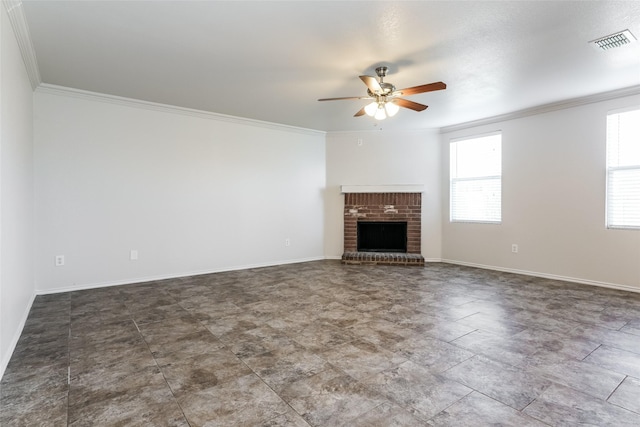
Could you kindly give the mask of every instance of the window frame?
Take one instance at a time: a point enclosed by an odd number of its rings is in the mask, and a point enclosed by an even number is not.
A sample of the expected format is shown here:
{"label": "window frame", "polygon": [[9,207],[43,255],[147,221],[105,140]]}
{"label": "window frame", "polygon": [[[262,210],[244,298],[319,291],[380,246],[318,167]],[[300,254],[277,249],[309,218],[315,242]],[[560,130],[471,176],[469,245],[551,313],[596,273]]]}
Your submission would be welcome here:
{"label": "window frame", "polygon": [[[503,143],[502,136],[502,130],[493,131],[456,138],[449,139],[449,223],[466,223],[487,224],[498,225],[502,223],[502,173],[503,167],[502,163],[503,159],[502,151]],[[454,143],[485,138],[493,136],[500,136],[500,175],[479,175],[471,177],[453,177],[452,162],[452,148]],[[495,180],[497,177],[499,180],[500,195],[499,204],[499,219],[454,219],[454,184],[461,182],[478,182],[491,180]],[[458,174],[456,169],[456,176]]]}
{"label": "window frame", "polygon": [[610,200],[610,191],[612,175],[618,172],[637,171],[640,175],[640,163],[632,165],[616,166],[611,166],[610,161],[609,120],[610,116],[636,111],[640,114],[640,105],[635,105],[624,108],[612,110],[608,111],[605,118],[605,228],[612,230],[640,230],[640,224],[636,225],[612,223],[613,218],[610,218],[611,212],[610,206],[612,203]]}

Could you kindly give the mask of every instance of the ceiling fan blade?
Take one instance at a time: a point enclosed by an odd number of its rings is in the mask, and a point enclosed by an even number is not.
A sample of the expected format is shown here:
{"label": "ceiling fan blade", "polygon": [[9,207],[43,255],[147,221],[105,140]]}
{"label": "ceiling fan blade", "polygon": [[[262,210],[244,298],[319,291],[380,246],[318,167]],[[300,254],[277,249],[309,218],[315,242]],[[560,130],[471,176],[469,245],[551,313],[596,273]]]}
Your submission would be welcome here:
{"label": "ceiling fan blade", "polygon": [[357,117],[365,115],[365,109],[364,107],[360,109],[354,116],[355,117]]}
{"label": "ceiling fan blade", "polygon": [[362,99],[373,99],[370,97],[337,97],[335,98],[330,98],[318,99],[318,101],[326,101],[343,100]]}
{"label": "ceiling fan blade", "polygon": [[361,75],[363,76],[359,76],[361,80],[365,83],[371,92],[378,93],[382,92],[382,88],[380,84],[376,78],[371,76]]}
{"label": "ceiling fan blade", "polygon": [[415,111],[422,111],[428,108],[428,106],[401,98],[397,98],[392,101],[398,105],[398,106],[414,110]]}
{"label": "ceiling fan blade", "polygon": [[446,84],[442,82],[436,82],[434,83],[426,84],[398,90],[395,93],[402,96],[407,96],[422,93],[446,89]]}

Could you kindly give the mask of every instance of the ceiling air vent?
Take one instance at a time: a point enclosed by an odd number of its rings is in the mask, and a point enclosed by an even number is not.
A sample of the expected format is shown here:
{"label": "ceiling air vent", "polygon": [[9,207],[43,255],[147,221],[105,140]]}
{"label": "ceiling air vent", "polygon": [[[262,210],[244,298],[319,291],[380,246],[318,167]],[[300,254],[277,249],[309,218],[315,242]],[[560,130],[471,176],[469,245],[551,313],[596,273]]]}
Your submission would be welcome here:
{"label": "ceiling air vent", "polygon": [[603,37],[590,41],[589,43],[593,44],[594,47],[599,50],[607,50],[625,45],[636,41],[636,39],[629,30],[625,30]]}

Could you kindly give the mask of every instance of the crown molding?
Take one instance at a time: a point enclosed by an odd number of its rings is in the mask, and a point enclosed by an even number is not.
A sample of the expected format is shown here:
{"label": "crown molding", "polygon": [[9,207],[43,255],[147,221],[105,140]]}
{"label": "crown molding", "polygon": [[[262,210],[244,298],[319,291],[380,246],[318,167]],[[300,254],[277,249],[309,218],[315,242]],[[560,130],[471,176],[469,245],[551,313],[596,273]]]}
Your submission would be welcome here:
{"label": "crown molding", "polygon": [[41,83],[35,90],[36,93],[43,93],[76,98],[100,102],[173,114],[177,114],[205,119],[258,127],[281,131],[299,133],[307,135],[323,136],[327,133],[322,131],[245,118],[200,110],[181,107],[106,94],[44,83]]}
{"label": "crown molding", "polygon": [[440,129],[436,127],[431,127],[427,128],[398,129],[381,130],[379,129],[353,130],[331,131],[326,132],[328,136],[337,137],[350,137],[360,135],[377,135],[381,134],[392,135],[423,135],[429,133],[436,135],[438,134]]}
{"label": "crown molding", "polygon": [[[40,83],[35,89],[36,92],[79,98],[121,105],[190,116],[239,124],[255,126],[277,130],[313,135],[345,136],[366,133],[370,131],[322,131],[233,116],[193,109],[99,93],[44,83]],[[463,123],[439,128],[439,131],[435,128],[389,131],[399,133],[416,133],[433,132],[442,134],[506,121],[589,104],[629,96],[640,95],[640,85],[616,90],[547,104],[500,115]]]}
{"label": "crown molding", "polygon": [[440,128],[440,133],[443,134],[485,125],[493,124],[509,120],[517,119],[580,106],[603,101],[620,98],[628,96],[640,95],[640,84],[626,88],[561,101],[525,109],[505,114],[463,123]]}
{"label": "crown molding", "polygon": [[22,0],[2,0],[12,26],[26,69],[33,91],[40,85],[42,81],[40,75],[36,56],[27,22],[24,13]]}

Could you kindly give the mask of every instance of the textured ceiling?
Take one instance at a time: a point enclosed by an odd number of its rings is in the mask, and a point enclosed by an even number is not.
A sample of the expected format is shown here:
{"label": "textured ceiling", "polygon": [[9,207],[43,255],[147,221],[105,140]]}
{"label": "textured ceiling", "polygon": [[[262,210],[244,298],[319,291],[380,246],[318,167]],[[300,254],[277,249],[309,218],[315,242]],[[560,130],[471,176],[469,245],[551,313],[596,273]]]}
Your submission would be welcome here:
{"label": "textured ceiling", "polygon": [[[604,52],[596,50],[586,42],[627,28],[640,38],[640,1],[597,1],[432,2],[298,1],[294,2],[256,1],[28,1],[23,4],[43,83],[62,86],[318,130],[331,131],[434,128],[457,124],[574,98],[640,85],[640,42]],[[385,80],[400,88],[443,80],[449,87],[444,91],[415,95],[407,99],[430,105],[423,113],[402,109],[396,117],[377,123],[371,117],[352,117],[366,102],[361,100],[318,102],[317,98],[366,95],[366,88],[357,75],[374,75],[374,67],[387,64],[391,71]]]}

